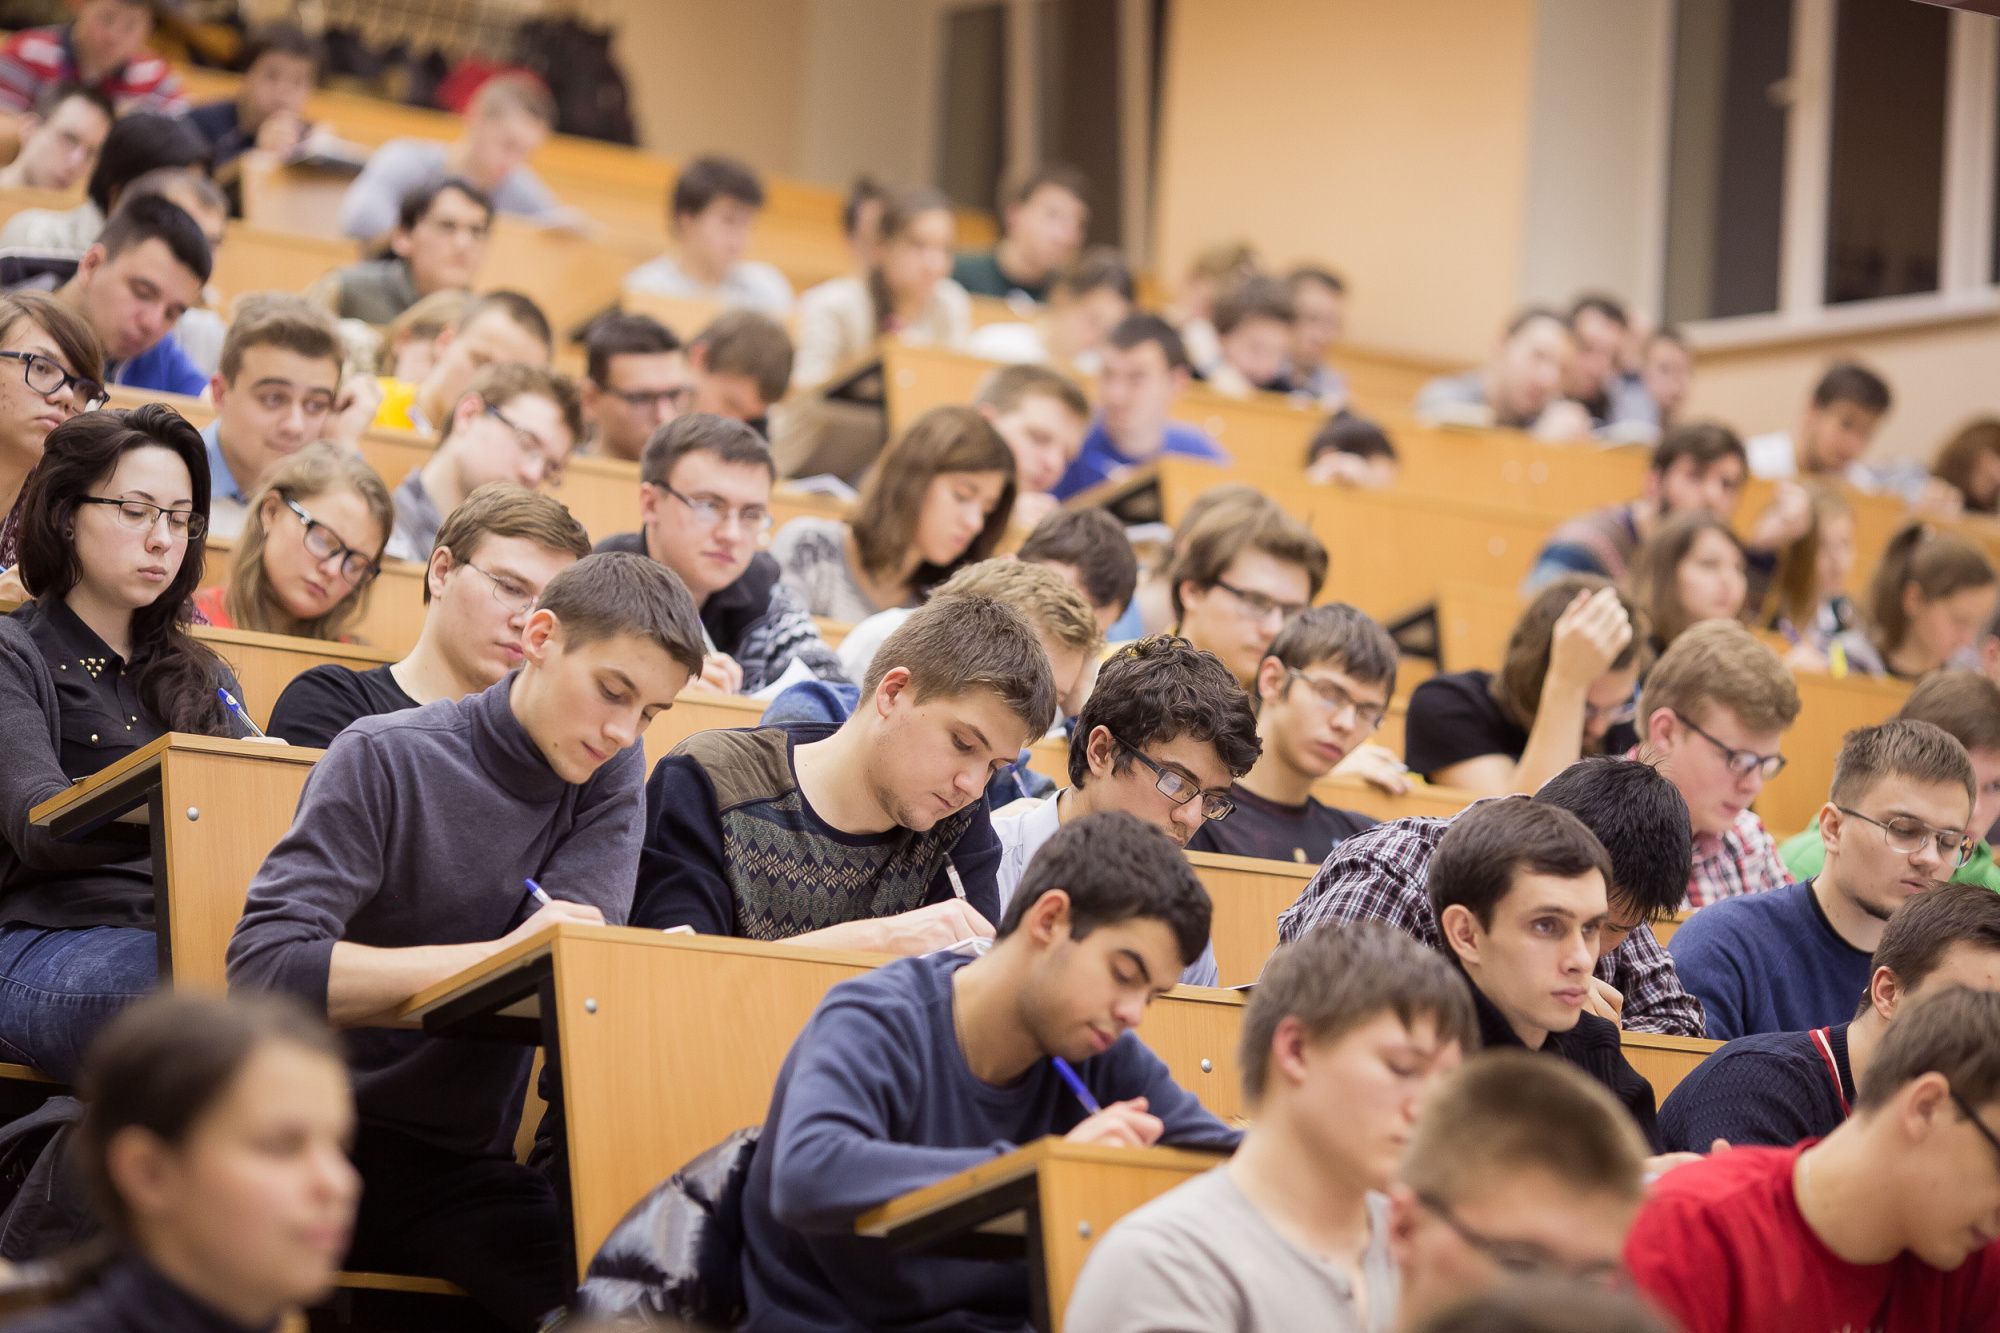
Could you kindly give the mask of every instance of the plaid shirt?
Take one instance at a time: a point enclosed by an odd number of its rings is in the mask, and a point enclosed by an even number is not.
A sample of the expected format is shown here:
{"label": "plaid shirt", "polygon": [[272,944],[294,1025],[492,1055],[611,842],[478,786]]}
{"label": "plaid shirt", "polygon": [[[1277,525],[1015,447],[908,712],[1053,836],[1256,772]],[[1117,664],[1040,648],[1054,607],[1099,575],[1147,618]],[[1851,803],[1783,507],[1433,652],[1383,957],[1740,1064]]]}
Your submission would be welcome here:
{"label": "plaid shirt", "polygon": [[1747,809],[1740,813],[1730,829],[1721,835],[1696,834],[1687,899],[1687,908],[1700,908],[1725,898],[1777,889],[1793,880],[1779,856],[1777,845],[1757,815]]}
{"label": "plaid shirt", "polygon": [[[1432,817],[1412,817],[1385,823],[1340,842],[1296,902],[1278,918],[1281,942],[1297,938],[1323,925],[1369,920],[1386,921],[1440,952],[1446,948],[1426,891],[1427,867],[1451,821]],[[1595,974],[1624,995],[1621,1025],[1625,1030],[1691,1037],[1705,1036],[1705,1021],[1699,1002],[1682,987],[1669,957],[1647,925],[1641,923],[1618,947],[1598,961]]]}

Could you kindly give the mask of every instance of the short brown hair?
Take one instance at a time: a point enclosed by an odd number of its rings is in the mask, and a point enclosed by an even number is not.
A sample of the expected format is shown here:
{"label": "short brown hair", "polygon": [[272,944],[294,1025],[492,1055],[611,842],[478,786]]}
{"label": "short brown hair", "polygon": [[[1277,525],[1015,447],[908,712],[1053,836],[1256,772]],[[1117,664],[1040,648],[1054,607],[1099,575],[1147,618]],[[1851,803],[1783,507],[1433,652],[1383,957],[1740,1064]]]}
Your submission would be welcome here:
{"label": "short brown hair", "polygon": [[1704,533],[1717,532],[1734,552],[1744,572],[1747,599],[1748,557],[1741,540],[1722,518],[1706,510],[1696,510],[1667,517],[1638,551],[1627,586],[1646,609],[1656,643],[1670,646],[1694,621],[1680,599],[1678,574],[1681,566]]}
{"label": "short brown hair", "polygon": [[1399,651],[1386,630],[1365,613],[1343,602],[1309,608],[1291,620],[1279,633],[1266,653],[1291,669],[1302,669],[1317,663],[1329,663],[1361,682],[1382,684],[1386,692],[1394,693]]}
{"label": "short brown hair", "polygon": [[913,591],[923,593],[938,585],[960,566],[990,557],[1004,536],[1016,493],[1014,454],[995,429],[976,409],[966,406],[941,406],[925,412],[882,453],[864,483],[849,523],[862,570],[876,576],[899,568],[914,542],[925,495],[935,476],[956,472],[999,472],[1005,476],[1005,486],[977,537],[950,567],[921,562],[912,576]]}
{"label": "short brown hair", "polygon": [[[1537,594],[1512,628],[1500,670],[1491,677],[1490,693],[1509,720],[1524,728],[1532,728],[1550,661],[1555,625],[1577,594],[1614,586],[1609,580],[1593,575],[1576,574],[1554,580]],[[1631,640],[1610,666],[1613,671],[1636,667],[1642,675],[1650,658],[1646,615],[1621,591],[1618,598],[1634,628]]]}
{"label": "short brown hair", "polygon": [[1057,704],[1054,682],[1047,654],[1028,619],[1018,610],[992,598],[981,596],[934,596],[890,635],[876,652],[860,685],[863,702],[872,697],[890,669],[907,669],[914,700],[957,697],[979,689],[991,692],[1024,723],[1031,737],[1040,737],[1053,722]]}
{"label": "short brown hair", "polygon": [[283,293],[259,293],[240,304],[224,338],[217,369],[224,382],[233,384],[241,369],[243,356],[250,348],[269,345],[305,358],[331,362],[338,377],[344,364],[344,349],[331,315],[301,297]]}
{"label": "short brown hair", "polygon": [[651,641],[691,675],[699,674],[705,654],[703,632],[694,600],[677,575],[660,563],[637,553],[600,553],[587,556],[555,575],[543,590],[535,609],[551,612],[563,628],[566,646],[576,648],[615,636],[632,635]]}
{"label": "short brown hair", "polygon": [[[570,435],[572,445],[582,438],[583,424],[580,394],[575,384],[566,376],[539,366],[504,362],[490,365],[479,371],[466,391],[467,396],[476,396],[489,407],[501,408],[523,396],[542,396],[556,406]],[[450,438],[455,422],[455,411],[446,417],[440,432],[440,441]]]}
{"label": "short brown hair", "polygon": [[762,467],[775,480],[775,467],[768,443],[752,428],[738,421],[705,413],[687,413],[663,425],[650,436],[640,459],[640,480],[646,484],[665,487],[679,459],[691,453],[707,452],[730,464]]}
{"label": "short brown hair", "polygon": [[1214,306],[1213,325],[1218,334],[1226,335],[1243,323],[1253,319],[1264,319],[1291,325],[1297,318],[1289,287],[1282,280],[1260,274],[1247,277],[1226,290],[1218,298]]}
{"label": "short brown hair", "polygon": [[1440,922],[1449,905],[1468,907],[1482,927],[1491,927],[1494,909],[1512,890],[1521,871],[1575,880],[1595,870],[1601,877],[1608,895],[1615,880],[1609,856],[1588,826],[1567,809],[1528,796],[1515,795],[1479,802],[1452,819],[1430,862],[1425,886],[1433,912]]}
{"label": "short brown hair", "polygon": [[1963,495],[1969,510],[1991,512],[1992,504],[1981,502],[1975,497],[1973,479],[1980,463],[1989,455],[2000,457],[2000,418],[1985,416],[1967,423],[1940,449],[1931,466],[1932,475],[1950,484]]}
{"label": "short brown hair", "polygon": [[1953,986],[1918,998],[1890,1024],[1859,1082],[1855,1111],[1869,1112],[1889,1102],[1903,1086],[1928,1073],[1939,1073],[1965,1105],[1979,1109],[2000,1100],[2000,1043],[1993,1038],[2000,1029],[2000,993]]}
{"label": "short brown hair", "polygon": [[[528,540],[550,551],[580,559],[592,553],[588,533],[559,500],[510,482],[493,482],[476,488],[442,522],[432,548],[449,550],[456,566],[472,561],[488,537]],[[426,604],[432,598],[427,578],[422,593]]]}
{"label": "short brown hair", "polygon": [[1991,587],[2000,579],[1983,551],[1967,539],[1918,521],[1901,528],[1891,539],[1878,564],[1867,595],[1866,615],[1876,648],[1885,655],[1900,648],[1910,625],[1903,603],[1904,589],[1912,584],[1926,601],[1935,601],[1967,589]]}
{"label": "short brown hair", "polygon": [[1887,722],[1847,732],[1835,764],[1829,799],[1836,805],[1854,805],[1882,780],[1894,776],[1921,783],[1961,785],[1970,801],[1976,803],[1976,781],[1965,748],[1943,729],[1924,721],[1893,719]]}
{"label": "short brown hair", "polygon": [[936,596],[973,595],[992,598],[1019,609],[1040,632],[1055,642],[1091,657],[1101,651],[1104,641],[1088,602],[1078,590],[1059,574],[1045,566],[1015,559],[989,559],[962,567],[937,589]]}
{"label": "short brown hair", "polygon": [[2000,751],[2000,687],[1979,672],[1960,669],[1933,672],[1917,683],[1895,718],[1930,722],[1953,736],[1968,750]]}
{"label": "short brown hair", "polygon": [[1505,1189],[1521,1173],[1542,1172],[1569,1192],[1610,1196],[1634,1206],[1642,1199],[1644,1161],[1650,1152],[1631,1118],[1603,1086],[1573,1065],[1522,1050],[1495,1050],[1478,1054],[1442,1078],[1432,1089],[1403,1157],[1399,1178],[1413,1193],[1451,1207],[1487,1189]]}
{"label": "short brown hair", "polygon": [[1778,655],[1738,621],[1710,620],[1694,625],[1680,634],[1647,674],[1641,694],[1639,716],[1642,722],[1664,707],[1705,726],[1705,705],[1715,704],[1733,711],[1748,729],[1762,733],[1788,729],[1799,716],[1801,701],[1793,676]]}
{"label": "short brown hair", "polygon": [[[1947,953],[1958,944],[2000,953],[2000,894],[1980,884],[1947,882],[1910,898],[1891,915],[1871,959],[1871,973],[1886,968],[1892,973],[1905,993],[1915,989],[1938,968]],[[1857,1016],[1871,1008],[1873,994],[1863,993]]]}
{"label": "short brown hair", "polygon": [[1028,397],[1041,396],[1054,399],[1074,416],[1087,421],[1091,415],[1090,403],[1082,387],[1069,377],[1045,366],[1032,364],[1009,365],[993,372],[983,380],[976,393],[974,405],[1001,414],[1011,412]]}
{"label": "short brown hair", "polygon": [[1734,458],[1748,470],[1747,451],[1737,434],[1726,425],[1712,422],[1690,422],[1674,426],[1666,432],[1655,446],[1650,459],[1650,471],[1662,476],[1682,459],[1692,460],[1699,472],[1705,472],[1716,463],[1726,458]]}
{"label": "short brown hair", "polygon": [[1122,613],[1130,602],[1137,584],[1137,558],[1119,520],[1100,508],[1058,509],[1047,515],[1031,530],[1016,553],[1018,560],[1038,563],[1074,566],[1087,599],[1093,607]]}
{"label": "short brown hair", "polygon": [[1256,1104],[1265,1090],[1272,1039],[1283,1018],[1296,1016],[1312,1042],[1328,1043],[1384,1013],[1392,1013],[1408,1028],[1424,1016],[1432,1019],[1441,1042],[1455,1042],[1468,1054],[1478,1047],[1479,1032],[1467,986],[1451,963],[1398,928],[1376,921],[1360,921],[1346,926],[1318,929],[1276,949],[1266,964],[1244,1011],[1238,1053],[1246,1101]]}
{"label": "short brown hair", "polygon": [[1088,208],[1090,203],[1091,187],[1089,179],[1077,168],[1061,162],[1049,162],[1036,165],[1002,183],[999,202],[1002,213],[1009,207],[1027,202],[1037,191],[1046,186],[1065,190]]}
{"label": "short brown hair", "polygon": [[466,305],[455,327],[456,331],[463,332],[483,317],[491,313],[498,313],[522,331],[535,338],[552,354],[555,344],[554,331],[545,313],[533,299],[517,291],[501,289],[479,294]]}
{"label": "short brown hair", "polygon": [[755,382],[760,399],[767,406],[782,400],[790,384],[794,354],[793,342],[783,326],[767,316],[748,310],[730,310],[716,317],[693,340],[689,348],[703,348],[705,373],[743,375]]}
{"label": "short brown hair", "polygon": [[1171,603],[1177,620],[1186,614],[1180,586],[1189,582],[1203,589],[1213,587],[1242,552],[1253,549],[1277,561],[1301,566],[1308,578],[1308,600],[1318,595],[1328,571],[1328,550],[1310,528],[1266,498],[1262,503],[1245,516],[1233,505],[1222,506],[1192,529],[1177,543],[1176,554],[1168,571]]}

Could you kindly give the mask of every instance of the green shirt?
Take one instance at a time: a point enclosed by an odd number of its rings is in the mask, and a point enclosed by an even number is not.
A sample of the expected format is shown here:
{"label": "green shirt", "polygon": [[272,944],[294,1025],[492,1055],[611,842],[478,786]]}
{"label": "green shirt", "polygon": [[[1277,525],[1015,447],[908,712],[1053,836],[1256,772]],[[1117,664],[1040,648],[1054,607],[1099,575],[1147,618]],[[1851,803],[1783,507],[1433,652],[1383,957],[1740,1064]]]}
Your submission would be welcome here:
{"label": "green shirt", "polygon": [[1006,274],[999,266],[995,251],[961,253],[955,259],[952,278],[970,294],[1004,299],[1018,292],[1037,302],[1044,301],[1053,275],[1038,283],[1029,283]]}
{"label": "green shirt", "polygon": [[[1816,818],[1806,829],[1784,842],[1779,848],[1780,859],[1795,880],[1804,880],[1816,876],[1824,864],[1824,847],[1820,837],[1818,823]],[[1988,842],[1981,840],[1976,843],[1972,857],[1952,875],[1951,882],[1981,886],[2000,892],[2000,867]]]}

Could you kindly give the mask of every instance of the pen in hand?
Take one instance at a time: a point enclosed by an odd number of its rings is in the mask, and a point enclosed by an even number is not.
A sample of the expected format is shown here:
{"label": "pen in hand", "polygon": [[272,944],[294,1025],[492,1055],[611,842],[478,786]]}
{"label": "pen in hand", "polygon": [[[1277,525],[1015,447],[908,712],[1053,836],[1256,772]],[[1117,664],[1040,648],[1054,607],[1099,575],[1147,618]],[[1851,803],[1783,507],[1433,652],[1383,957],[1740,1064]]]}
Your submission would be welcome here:
{"label": "pen in hand", "polygon": [[229,714],[255,738],[268,739],[267,733],[252,720],[243,709],[238,701],[226,687],[218,687],[217,694]]}
{"label": "pen in hand", "polygon": [[524,883],[528,892],[536,901],[539,907],[548,907],[553,905],[553,901],[550,896],[534,878],[525,878]]}
{"label": "pen in hand", "polygon": [[1061,1056],[1051,1056],[1050,1060],[1053,1067],[1088,1114],[1093,1116],[1099,1114],[1102,1109],[1094,1096],[1071,1065]]}

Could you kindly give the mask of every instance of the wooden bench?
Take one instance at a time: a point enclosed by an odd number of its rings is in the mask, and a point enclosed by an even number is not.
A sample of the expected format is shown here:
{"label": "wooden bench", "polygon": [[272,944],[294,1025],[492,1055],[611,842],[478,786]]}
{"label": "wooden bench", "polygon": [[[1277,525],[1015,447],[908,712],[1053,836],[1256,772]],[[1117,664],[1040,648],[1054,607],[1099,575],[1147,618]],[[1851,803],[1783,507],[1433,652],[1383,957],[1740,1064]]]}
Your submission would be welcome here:
{"label": "wooden bench", "polygon": [[1722,1045],[1720,1041],[1646,1033],[1624,1032],[1620,1043],[1626,1059],[1653,1087],[1656,1104],[1660,1104],[1685,1076]]}
{"label": "wooden bench", "polygon": [[1278,916],[1298,899],[1319,866],[1191,851],[1186,854],[1208,893],[1213,907],[1211,934],[1221,985],[1234,986],[1255,982],[1278,943]]}
{"label": "wooden bench", "polygon": [[337,664],[360,672],[398,660],[397,656],[375,649],[319,640],[200,625],[193,630],[194,636],[209,645],[230,665],[242,687],[242,705],[259,727],[267,726],[277,698],[296,676],[318,665]]}
{"label": "wooden bench", "polygon": [[1782,746],[1789,763],[1777,777],[1766,783],[1755,807],[1774,838],[1782,841],[1810,824],[1827,800],[1835,762],[1845,735],[1854,728],[1881,723],[1897,712],[1907,700],[1911,686],[1898,680],[1850,675],[1839,679],[1821,673],[1798,671],[1793,675],[1800,694],[1801,710],[1798,722],[1786,733]]}

